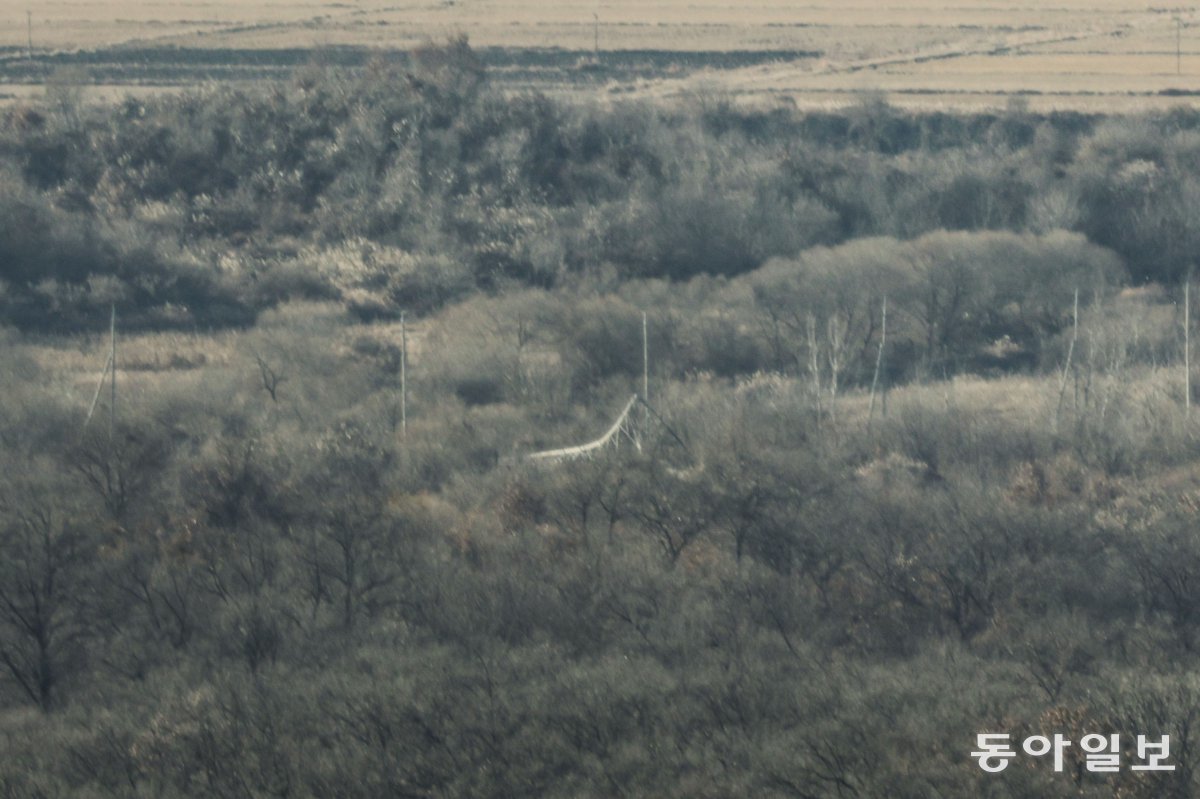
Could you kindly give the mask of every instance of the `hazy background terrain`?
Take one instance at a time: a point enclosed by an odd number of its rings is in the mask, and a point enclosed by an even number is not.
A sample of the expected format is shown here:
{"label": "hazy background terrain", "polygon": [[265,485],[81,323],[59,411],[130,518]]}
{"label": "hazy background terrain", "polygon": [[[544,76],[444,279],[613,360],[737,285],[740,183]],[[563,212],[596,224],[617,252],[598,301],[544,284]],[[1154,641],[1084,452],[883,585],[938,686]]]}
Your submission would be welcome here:
{"label": "hazy background terrain", "polygon": [[[761,102],[826,107],[844,104],[854,91],[882,89],[906,106],[967,109],[1001,105],[1011,95],[1026,95],[1035,109],[1130,110],[1165,106],[1172,95],[1200,91],[1200,34],[1194,9],[1161,7],[1120,0],[1065,0],[1046,7],[1026,2],[918,3],[907,0],[853,0],[846,2],[691,3],[684,0],[538,3],[507,0],[448,0],[444,2],[80,2],[14,3],[0,2],[1,91],[18,96],[30,91],[31,79],[65,65],[85,65],[97,87],[162,87],[273,76],[316,54],[335,60],[362,61],[365,51],[396,54],[428,41],[465,33],[504,84],[568,91],[586,90],[668,97],[703,89]],[[32,12],[33,60],[28,53],[27,10]],[[598,44],[599,68],[586,63]]]}

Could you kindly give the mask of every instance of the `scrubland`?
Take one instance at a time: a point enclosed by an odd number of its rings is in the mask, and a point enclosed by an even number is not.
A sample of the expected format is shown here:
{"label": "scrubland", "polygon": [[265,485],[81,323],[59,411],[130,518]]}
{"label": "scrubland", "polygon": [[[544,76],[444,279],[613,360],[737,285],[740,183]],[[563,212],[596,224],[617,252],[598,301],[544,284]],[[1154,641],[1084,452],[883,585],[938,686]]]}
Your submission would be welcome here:
{"label": "scrubland", "polygon": [[[0,797],[597,796],[1193,796],[1198,775],[1191,735],[1200,695],[1191,659],[1200,640],[1200,479],[1191,341],[1200,115],[1186,107],[1132,117],[1039,112],[1017,102],[994,114],[909,113],[875,94],[840,112],[744,109],[721,94],[695,93],[681,104],[570,101],[498,89],[461,39],[357,72],[314,64],[252,90],[223,86],[91,107],[67,82],[2,113],[0,136]],[[1037,761],[988,775],[969,757],[978,733],[1123,735],[1121,772],[1090,773],[1074,747],[1061,774]],[[589,459],[532,464],[527,454],[595,439],[642,384],[642,317],[646,317],[649,399],[627,439]],[[1133,772],[1135,735],[1172,735],[1171,772]],[[116,391],[104,373],[116,309]]]}

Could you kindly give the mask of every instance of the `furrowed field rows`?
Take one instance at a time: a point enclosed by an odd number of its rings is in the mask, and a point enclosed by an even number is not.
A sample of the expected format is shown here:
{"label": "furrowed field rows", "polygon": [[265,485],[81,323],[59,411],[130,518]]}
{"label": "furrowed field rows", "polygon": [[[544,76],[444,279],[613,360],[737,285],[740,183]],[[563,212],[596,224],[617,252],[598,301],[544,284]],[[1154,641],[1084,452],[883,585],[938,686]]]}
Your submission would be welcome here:
{"label": "furrowed field rows", "polygon": [[241,4],[226,0],[158,5],[145,0],[46,3],[30,11],[12,0],[0,1],[0,100],[35,95],[50,76],[68,67],[67,80],[84,85],[88,96],[114,97],[131,90],[152,91],[204,83],[283,79],[307,64],[356,69],[373,60],[402,61],[415,46],[466,34],[493,78],[503,88],[664,100],[711,92],[742,103],[822,107],[852,105],[863,92],[886,92],[904,107],[967,109],[1002,106],[1018,95],[1038,110],[1119,111],[1168,106],[1200,90],[1200,52],[1194,11],[1151,7],[1128,0],[1065,0],[1041,7],[1021,2],[927,3],[905,0],[797,3],[775,0],[754,3],[614,0],[601,5],[580,0],[552,4],[530,0],[461,0],[346,3],[319,0]]}

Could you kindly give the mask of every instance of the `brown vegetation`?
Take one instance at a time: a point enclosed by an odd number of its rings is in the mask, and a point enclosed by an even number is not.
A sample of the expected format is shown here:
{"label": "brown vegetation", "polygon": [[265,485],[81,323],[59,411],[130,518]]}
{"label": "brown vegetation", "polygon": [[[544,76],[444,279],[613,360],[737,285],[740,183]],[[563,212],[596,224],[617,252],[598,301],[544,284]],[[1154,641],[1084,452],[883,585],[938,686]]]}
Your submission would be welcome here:
{"label": "brown vegetation", "polygon": [[[1200,702],[1188,661],[1200,644],[1197,419],[1185,401],[1179,285],[1191,272],[1196,115],[1183,112],[1124,121],[1061,115],[911,116],[876,100],[843,114],[745,114],[728,105],[575,107],[536,94],[504,99],[487,86],[470,51],[458,44],[424,54],[414,72],[318,73],[249,93],[224,89],[90,110],[69,98],[7,119],[0,135],[0,309],[0,698],[0,797],[489,796],[1192,796],[1199,774],[1191,746],[1172,748],[1173,773],[1113,777],[1018,768],[988,776],[967,756],[978,732],[1186,735]],[[642,384],[642,312],[646,312],[652,407],[636,406],[638,440],[585,460],[535,465],[524,454],[594,437]],[[105,325],[118,309],[117,405],[95,385],[112,346]]]}

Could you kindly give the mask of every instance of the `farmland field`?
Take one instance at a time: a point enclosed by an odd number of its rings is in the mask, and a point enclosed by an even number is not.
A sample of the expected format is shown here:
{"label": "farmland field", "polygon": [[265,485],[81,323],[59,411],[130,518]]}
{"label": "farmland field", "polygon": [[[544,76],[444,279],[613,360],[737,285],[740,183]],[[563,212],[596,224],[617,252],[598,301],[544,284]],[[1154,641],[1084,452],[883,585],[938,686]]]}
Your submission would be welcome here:
{"label": "farmland field", "polygon": [[39,92],[46,79],[69,66],[70,74],[103,95],[153,91],[211,81],[236,82],[283,75],[313,59],[354,67],[378,57],[397,58],[419,44],[465,33],[500,82],[515,88],[667,98],[705,91],[754,102],[812,107],[845,105],[863,91],[883,91],[899,106],[968,109],[1004,105],[1012,96],[1023,96],[1034,109],[1133,110],[1171,105],[1200,90],[1200,30],[1194,10],[1175,11],[1122,0],[1069,0],[1040,8],[1021,1],[941,4],[902,0],[803,3],[772,0],[750,4],[727,2],[521,2],[517,0],[444,0],[440,2],[217,2],[128,0],[121,2],[56,2],[41,4],[26,17],[27,3],[0,2],[0,96],[10,98]]}

